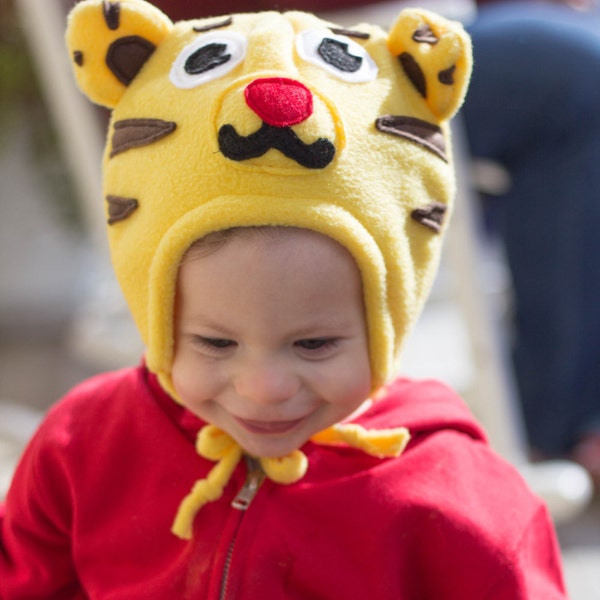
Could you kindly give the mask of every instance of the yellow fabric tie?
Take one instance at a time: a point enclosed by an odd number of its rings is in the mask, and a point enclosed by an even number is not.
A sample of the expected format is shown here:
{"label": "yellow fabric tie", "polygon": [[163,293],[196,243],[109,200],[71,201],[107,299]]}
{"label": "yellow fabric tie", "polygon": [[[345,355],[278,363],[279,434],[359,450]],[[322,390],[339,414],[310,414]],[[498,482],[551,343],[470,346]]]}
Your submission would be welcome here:
{"label": "yellow fabric tie", "polygon": [[228,435],[212,425],[207,425],[200,430],[196,443],[196,451],[203,457],[213,461],[218,461],[208,474],[206,478],[196,481],[190,493],[184,498],[179,507],[171,530],[175,535],[183,539],[191,539],[193,532],[193,523],[196,513],[207,503],[220,498],[226,485],[237,465],[242,455],[242,448]]}
{"label": "yellow fabric tie", "polygon": [[407,428],[402,427],[389,429],[375,430],[367,430],[357,424],[337,424],[316,434],[310,439],[317,444],[328,445],[346,444],[354,448],[358,448],[370,455],[381,458],[398,456],[402,453],[410,439],[410,434]]}
{"label": "yellow fabric tie", "polygon": [[[235,469],[243,454],[243,450],[232,437],[215,426],[208,424],[200,430],[196,443],[196,449],[199,455],[217,463],[210,471],[206,478],[196,481],[189,494],[184,498],[179,507],[171,530],[177,537],[187,540],[191,539],[193,534],[193,522],[198,511],[206,504],[220,498]],[[311,437],[312,442],[324,445],[334,445],[345,444],[362,450],[366,453],[379,458],[400,456],[410,439],[410,432],[404,427],[381,430],[367,430],[356,424],[337,424]],[[305,475],[308,465],[307,457],[298,449],[286,456],[275,458],[257,458],[267,477],[276,483],[285,485],[297,482]]]}

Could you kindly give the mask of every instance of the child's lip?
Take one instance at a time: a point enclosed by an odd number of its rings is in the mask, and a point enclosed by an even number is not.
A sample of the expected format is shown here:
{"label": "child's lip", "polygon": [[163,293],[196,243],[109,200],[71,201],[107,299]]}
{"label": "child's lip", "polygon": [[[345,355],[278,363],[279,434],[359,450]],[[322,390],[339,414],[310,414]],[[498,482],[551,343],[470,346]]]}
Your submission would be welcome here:
{"label": "child's lip", "polygon": [[305,418],[293,419],[295,420],[272,421],[266,421],[238,418],[240,417],[235,417],[236,421],[249,432],[257,434],[281,434],[289,432],[302,422]]}

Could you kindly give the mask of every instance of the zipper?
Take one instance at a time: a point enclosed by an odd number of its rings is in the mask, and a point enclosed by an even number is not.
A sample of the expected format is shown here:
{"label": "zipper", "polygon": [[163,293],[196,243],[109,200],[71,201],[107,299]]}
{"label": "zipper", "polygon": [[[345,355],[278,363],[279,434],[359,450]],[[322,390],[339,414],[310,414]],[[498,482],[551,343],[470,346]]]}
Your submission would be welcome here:
{"label": "zipper", "polygon": [[245,482],[230,505],[237,510],[246,511],[250,505],[265,477],[265,474],[258,460],[249,456],[245,456],[245,460],[247,467],[247,474]]}
{"label": "zipper", "polygon": [[246,455],[244,456],[247,468],[247,473],[245,481],[243,485],[233,500],[231,506],[235,509],[242,512],[239,516],[238,522],[231,540],[228,547],[227,554],[225,559],[221,581],[220,600],[224,600],[227,596],[227,591],[232,558],[237,537],[240,527],[243,514],[249,507],[265,478],[265,474],[258,460]]}
{"label": "zipper", "polygon": [[232,557],[235,544],[235,541],[241,520],[241,518],[237,524],[233,538],[229,545],[223,569],[223,573],[221,583],[221,587],[220,591],[219,600],[226,600],[227,589],[229,580],[229,575]]}

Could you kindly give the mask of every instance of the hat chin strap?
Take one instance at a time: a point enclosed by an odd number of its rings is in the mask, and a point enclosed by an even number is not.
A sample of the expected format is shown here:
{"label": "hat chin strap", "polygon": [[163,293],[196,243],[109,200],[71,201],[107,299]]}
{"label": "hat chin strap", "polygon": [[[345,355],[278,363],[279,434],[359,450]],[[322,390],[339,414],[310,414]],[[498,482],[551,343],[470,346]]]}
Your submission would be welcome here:
{"label": "hat chin strap", "polygon": [[[172,533],[181,539],[190,540],[193,535],[193,522],[198,511],[206,504],[220,498],[235,469],[243,455],[243,450],[232,437],[215,426],[210,424],[203,427],[199,432],[196,443],[196,449],[199,455],[217,463],[210,471],[206,478],[196,481],[190,492],[181,502],[171,529]],[[402,453],[411,437],[409,431],[403,427],[379,430],[367,430],[357,424],[337,424],[316,434],[310,439],[315,443],[325,445],[347,445],[379,458],[396,457]],[[275,483],[286,485],[299,481],[307,473],[308,461],[303,451],[296,450],[283,457],[257,459],[267,477]]]}

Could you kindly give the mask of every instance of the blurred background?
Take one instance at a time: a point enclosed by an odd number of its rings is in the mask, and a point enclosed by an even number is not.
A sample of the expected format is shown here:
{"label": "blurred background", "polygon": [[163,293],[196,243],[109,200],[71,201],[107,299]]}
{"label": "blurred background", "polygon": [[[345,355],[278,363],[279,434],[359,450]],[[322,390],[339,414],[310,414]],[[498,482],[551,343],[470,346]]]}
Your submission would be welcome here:
{"label": "blurred background", "polygon": [[[105,113],[90,107],[74,88],[62,42],[65,8],[70,2],[51,10],[49,0],[0,0],[0,499],[6,491],[17,459],[45,411],[76,383],[94,373],[138,362],[143,350],[112,275],[105,246],[99,170]],[[531,465],[526,450],[527,442],[519,409],[514,400],[514,382],[505,355],[503,332],[511,300],[511,285],[502,248],[490,243],[482,244],[477,233],[479,214],[471,202],[473,173],[481,174],[482,164],[474,165],[458,130],[459,160],[462,199],[447,244],[448,250],[431,298],[406,352],[403,369],[411,375],[440,377],[460,391],[483,421],[497,450],[522,469],[539,493],[547,495],[555,516],[570,590],[574,600],[600,599],[600,501],[581,472],[564,464]],[[397,13],[402,3],[368,4],[373,18],[358,9],[330,17],[347,26],[364,19],[385,23]],[[470,19],[471,4],[459,2],[455,17]],[[481,176],[493,179],[504,175],[492,167]]]}
{"label": "blurred background", "polygon": [[0,399],[42,410],[58,398],[79,376],[81,367],[65,348],[65,333],[82,297],[90,251],[71,177],[66,167],[57,132],[38,80],[22,23],[12,2],[0,0],[0,358]]}

